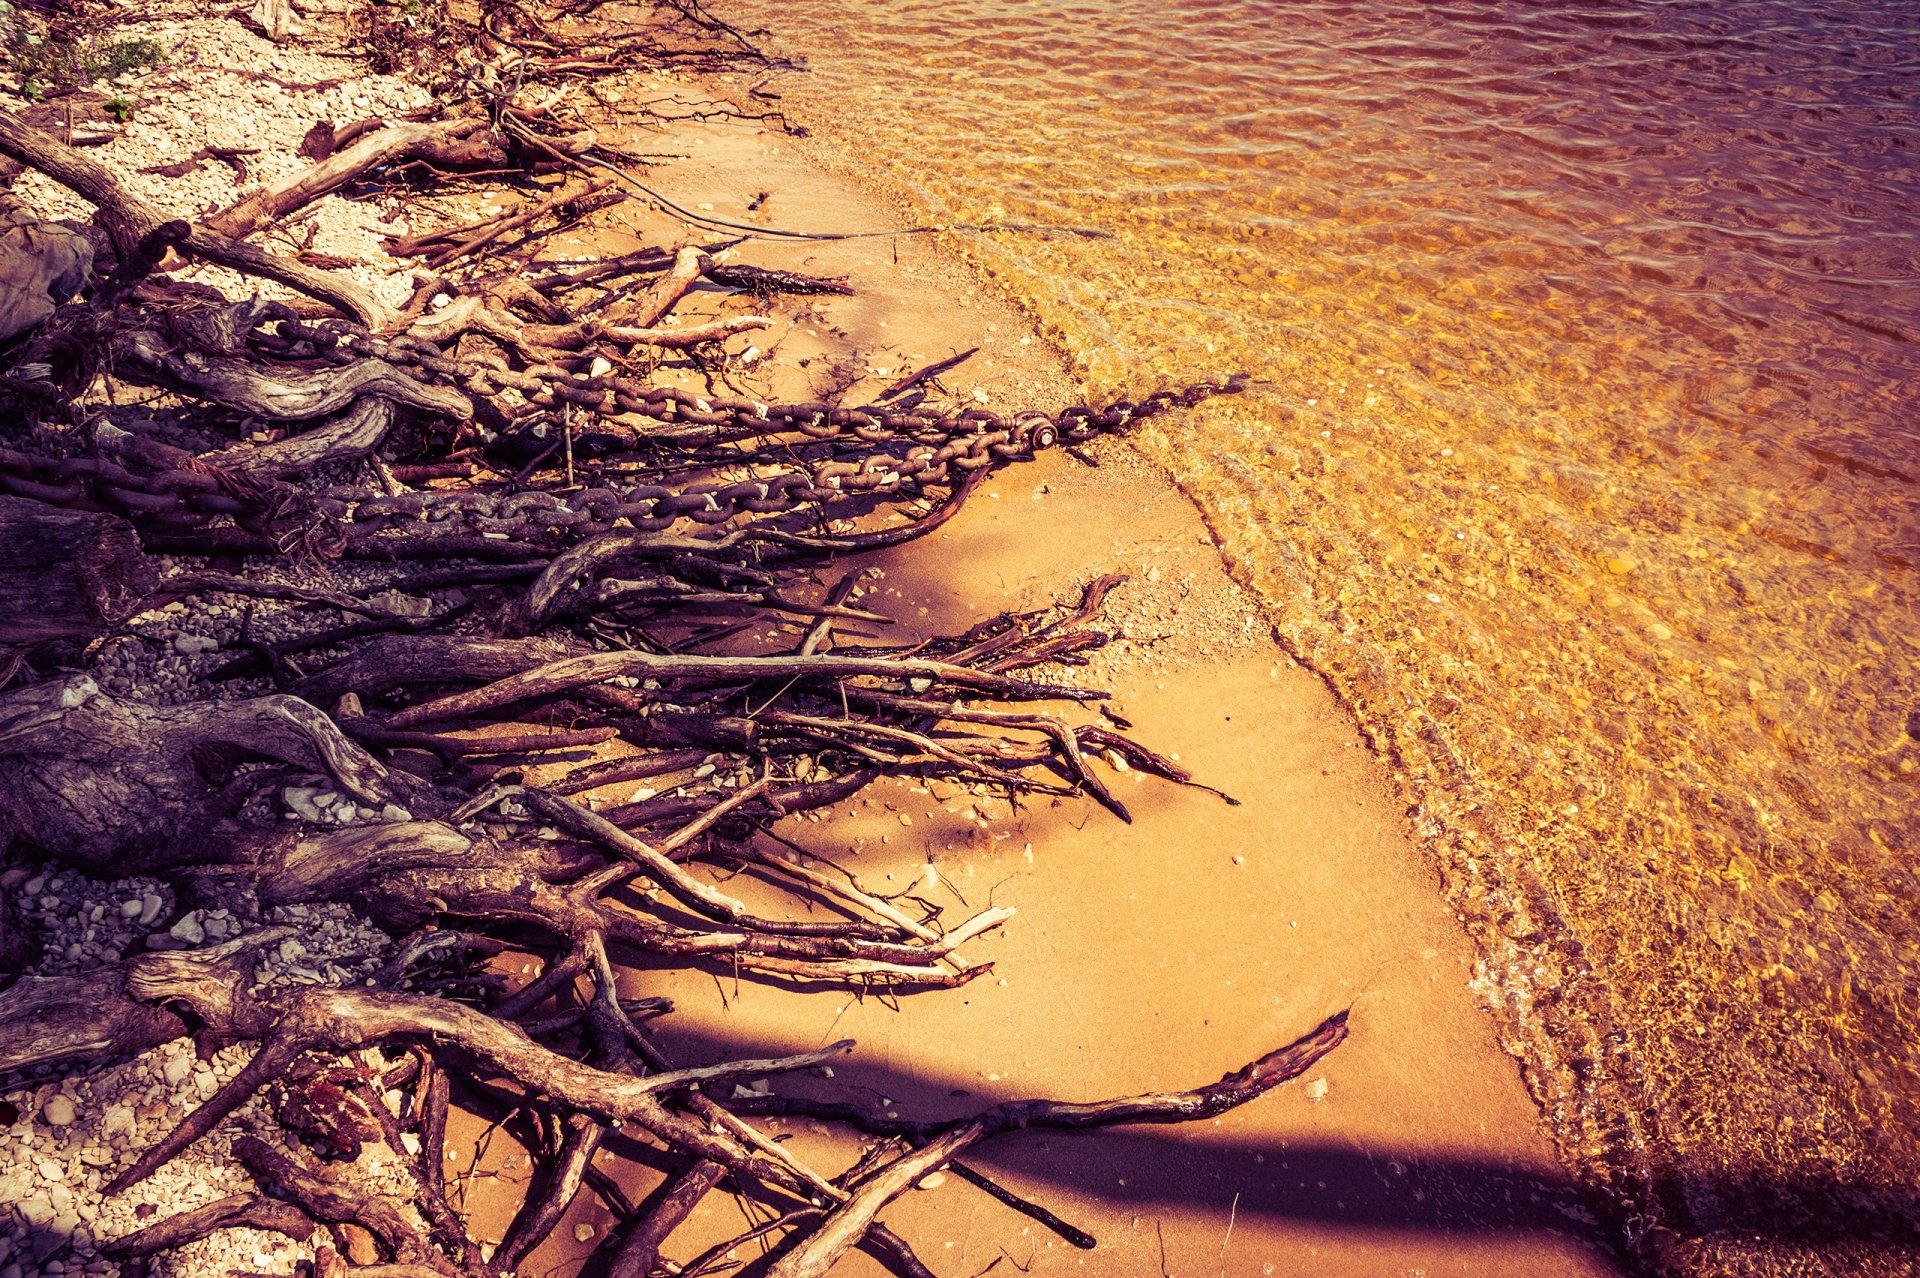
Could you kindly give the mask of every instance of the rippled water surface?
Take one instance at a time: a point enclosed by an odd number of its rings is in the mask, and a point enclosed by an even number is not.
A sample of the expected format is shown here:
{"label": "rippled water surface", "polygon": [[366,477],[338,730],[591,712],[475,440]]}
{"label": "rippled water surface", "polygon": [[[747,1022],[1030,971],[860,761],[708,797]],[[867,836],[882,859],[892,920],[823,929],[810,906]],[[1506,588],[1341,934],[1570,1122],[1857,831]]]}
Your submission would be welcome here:
{"label": "rippled water surface", "polygon": [[1842,1245],[1913,1216],[1920,1147],[1915,844],[1920,687],[1916,687],[1920,345],[1920,4],[1628,0],[1615,3],[1216,3],[827,0],[778,7],[754,1],[731,12],[775,29],[773,47],[811,55],[813,75],[779,82],[800,120],[837,135],[944,221],[1014,220],[1105,227],[1113,238],[975,236],[958,243],[1022,298],[1075,356],[1096,393],[1240,368],[1266,385],[1140,436],[1196,499],[1286,640],[1334,682],[1419,795],[1421,828],[1488,955],[1486,974],[1571,1160],[1613,1181],[1640,1229],[1657,1217],[1689,1237],[1686,1253],[1720,1263],[1790,1242],[1812,1194],[1820,1244]]}

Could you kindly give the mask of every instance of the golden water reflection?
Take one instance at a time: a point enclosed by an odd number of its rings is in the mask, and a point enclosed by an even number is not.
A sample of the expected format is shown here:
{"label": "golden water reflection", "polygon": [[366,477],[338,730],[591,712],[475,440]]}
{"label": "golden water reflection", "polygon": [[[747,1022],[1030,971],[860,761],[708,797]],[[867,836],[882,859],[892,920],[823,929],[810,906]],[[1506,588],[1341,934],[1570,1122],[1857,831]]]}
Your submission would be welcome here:
{"label": "golden water reflection", "polygon": [[1714,1233],[1732,1196],[1804,1208],[1789,1190],[1853,1185],[1859,1209],[1912,1216],[1920,1149],[1920,984],[1915,968],[1916,597],[1920,277],[1920,13],[1913,6],[1662,3],[1021,3],[828,0],[738,8],[814,56],[814,75],[779,84],[801,116],[901,182],[934,220],[1047,222],[1108,227],[1114,237],[956,236],[1061,339],[1098,393],[1239,369],[1265,385],[1139,436],[1193,495],[1288,644],[1328,675],[1404,771],[1453,898],[1488,952],[1483,992],[1510,1007],[1512,1033],[1569,1156],[1700,1241],[1695,1254],[1732,1265],[1746,1243]]}

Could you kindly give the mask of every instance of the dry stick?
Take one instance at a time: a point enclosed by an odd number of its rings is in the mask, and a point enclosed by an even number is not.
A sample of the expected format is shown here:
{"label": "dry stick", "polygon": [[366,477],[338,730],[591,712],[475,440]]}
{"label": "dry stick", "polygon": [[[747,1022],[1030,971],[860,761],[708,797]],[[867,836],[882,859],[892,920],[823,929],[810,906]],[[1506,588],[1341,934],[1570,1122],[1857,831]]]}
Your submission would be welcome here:
{"label": "dry stick", "polygon": [[[683,1101],[688,1110],[711,1125],[713,1130],[732,1136],[745,1148],[762,1153],[786,1169],[792,1178],[784,1187],[808,1195],[818,1203],[843,1201],[847,1194],[831,1181],[816,1172],[780,1143],[771,1139],[703,1092],[690,1092]],[[635,1048],[651,1067],[657,1069],[670,1069],[669,1061],[628,1021],[629,1037]]]}
{"label": "dry stick", "polygon": [[946,1169],[1011,1209],[1033,1219],[1076,1247],[1085,1250],[1094,1250],[1099,1242],[1094,1236],[1064,1220],[1043,1206],[1016,1194],[966,1164],[952,1159]]}
{"label": "dry stick", "polygon": [[924,381],[956,368],[977,352],[979,348],[973,347],[953,356],[928,365],[906,378],[895,383],[873,398],[878,403],[902,394]]}
{"label": "dry stick", "polygon": [[966,773],[973,773],[1012,787],[1026,788],[1034,784],[1018,775],[965,756],[924,734],[886,724],[850,719],[833,719],[769,709],[755,717],[769,725],[790,727],[803,735],[835,744],[847,745],[843,738],[848,735],[868,735],[883,740],[909,745]]}
{"label": "dry stick", "polygon": [[123,1264],[187,1245],[223,1228],[241,1227],[271,1230],[303,1243],[316,1227],[314,1220],[295,1205],[256,1194],[239,1193],[179,1213],[100,1247],[103,1254]]}
{"label": "dry stick", "polygon": [[671,269],[638,299],[635,310],[625,318],[632,327],[642,329],[650,328],[665,316],[712,264],[712,259],[701,249],[687,245],[677,250]]}
{"label": "dry stick", "polygon": [[707,541],[657,532],[607,533],[588,539],[553,559],[518,606],[508,626],[516,632],[537,629],[579,581],[594,574],[601,567],[629,557],[666,557],[679,552],[710,557],[767,542],[804,553],[854,553],[893,547],[935,531],[951,519],[985,478],[985,469],[970,473],[933,511],[901,527],[847,537],[810,537],[756,524]]}
{"label": "dry stick", "polygon": [[[799,783],[773,789],[765,798],[766,805],[778,815],[832,806],[859,792],[881,775],[879,769],[863,768],[851,773],[824,781]],[[649,827],[697,813],[702,810],[699,799],[689,796],[660,796],[610,809],[603,815],[624,828]]]}
{"label": "dry stick", "polygon": [[497,1272],[508,1272],[546,1239],[572,1204],[603,1141],[606,1129],[592,1115],[577,1113],[564,1118],[565,1131],[557,1157],[539,1194],[526,1199],[491,1260]]}
{"label": "dry stick", "polygon": [[[149,204],[128,192],[108,168],[0,111],[0,152],[72,189],[98,207],[104,226],[122,253],[134,252],[143,236],[170,220]],[[248,274],[275,280],[336,307],[369,327],[379,327],[387,320],[388,308],[344,278],[277,256],[203,226],[191,225],[182,247],[187,254]]]}
{"label": "dry stick", "polygon": [[384,1095],[384,1086],[377,1088],[364,1083],[356,1088],[363,1103],[379,1124],[384,1139],[412,1185],[415,1202],[458,1266],[477,1278],[491,1278],[491,1272],[480,1258],[464,1224],[444,1198],[444,1178],[428,1176],[421,1155],[408,1154],[398,1120],[388,1107]]}
{"label": "dry stick", "polygon": [[[558,1156],[539,1193],[526,1198],[492,1260],[496,1270],[511,1270],[550,1234],[573,1203],[607,1131],[591,1114],[568,1114]],[[601,1068],[624,1073],[631,1072],[632,1057],[625,1041],[630,1025],[618,1003],[616,982],[601,933],[589,932],[580,947],[584,951],[594,975],[594,993],[587,1010],[592,1049],[591,1060]]]}
{"label": "dry stick", "polygon": [[[512,786],[495,789],[457,811],[452,818],[458,824],[502,799],[517,798],[579,836],[593,840],[644,871],[673,897],[692,909],[732,925],[774,935],[809,936],[858,935],[862,929],[858,924],[800,923],[754,917],[745,904],[696,878],[670,859],[669,853],[694,839],[733,810],[770,789],[769,779],[765,777],[713,806],[657,848],[567,798],[535,788]],[[608,879],[629,872],[626,866],[615,865],[606,872]]]}
{"label": "dry stick", "polygon": [[486,127],[483,120],[463,120],[446,123],[396,125],[372,132],[308,168],[252,192],[232,206],[207,218],[207,228],[238,240],[329,192],[339,189],[377,167],[435,143],[461,139]]}
{"label": "dry stick", "polygon": [[641,780],[697,767],[710,756],[710,752],[700,749],[684,749],[624,757],[578,768],[546,787],[552,794],[571,795],[604,786],[634,780]]}
{"label": "dry stick", "polygon": [[[625,255],[587,264],[572,272],[556,272],[529,281],[532,287],[544,294],[560,289],[570,289],[626,274],[658,272],[667,269],[672,262],[673,254],[663,249],[647,247]],[[734,240],[707,246],[709,252],[717,252]],[[551,261],[530,263],[528,269],[540,265],[562,265],[567,263]]]}
{"label": "dry stick", "polygon": [[731,1238],[715,1244],[682,1266],[677,1272],[687,1278],[701,1278],[721,1267],[733,1267],[724,1262],[723,1258],[741,1246],[772,1233],[785,1229],[791,1229],[822,1217],[827,1213],[816,1208],[800,1208],[763,1222]]}
{"label": "dry stick", "polygon": [[392,748],[412,748],[429,750],[445,758],[530,753],[603,744],[619,736],[619,728],[610,726],[577,730],[467,738],[431,733],[386,730],[351,720],[341,722],[342,730],[363,744]]}
{"label": "dry stick", "polygon": [[769,328],[773,321],[757,314],[716,318],[701,324],[671,329],[658,329],[624,325],[603,326],[587,324],[580,325],[584,337],[602,339],[619,344],[641,344],[667,349],[682,349],[742,332]]}
{"label": "dry stick", "polygon": [[215,1127],[264,1085],[283,1074],[303,1049],[291,1041],[277,1038],[265,1044],[239,1073],[225,1083],[205,1102],[182,1120],[175,1128],[105,1187],[102,1193],[112,1196],[142,1181]]}
{"label": "dry stick", "polygon": [[371,618],[392,618],[396,615],[384,608],[351,595],[275,582],[262,581],[214,571],[200,571],[163,578],[158,582],[152,600],[152,607],[168,601],[202,593],[224,593],[252,597],[322,604]]}
{"label": "dry stick", "polygon": [[515,347],[533,361],[552,363],[558,351],[575,350],[602,342],[679,349],[772,325],[767,317],[750,315],[718,318],[703,324],[673,329],[655,329],[624,325],[605,325],[587,318],[565,324],[540,324],[524,321],[492,299],[471,295],[458,298],[443,310],[413,323],[408,331],[410,337],[441,345],[467,332],[480,331]]}
{"label": "dry stick", "polygon": [[895,1233],[883,1222],[876,1220],[869,1227],[862,1242],[870,1249],[877,1251],[897,1269],[904,1278],[939,1278],[918,1257],[904,1238]]}
{"label": "dry stick", "polygon": [[960,955],[958,947],[967,940],[1014,917],[1016,910],[1011,907],[997,907],[984,912],[953,932],[942,934],[913,919],[884,899],[868,894],[853,883],[836,880],[801,863],[762,849],[743,847],[728,850],[727,855],[764,865],[797,879],[839,899],[858,906],[926,941],[947,948],[943,959],[960,971],[973,966]]}
{"label": "dry stick", "polygon": [[425,1049],[419,1049],[422,1060],[422,1069],[429,1072],[420,1111],[421,1169],[429,1192],[444,1199],[446,1195],[444,1145],[451,1098],[451,1084],[447,1072],[436,1065]]}
{"label": "dry stick", "polygon": [[1005,1102],[945,1132],[918,1150],[900,1157],[870,1178],[799,1247],[768,1270],[767,1278],[820,1278],[845,1251],[859,1240],[886,1204],[924,1177],[981,1140],[1011,1129],[1040,1127],[1089,1128],[1132,1122],[1183,1122],[1215,1117],[1306,1071],[1347,1037],[1347,1012],[1335,1013],[1308,1034],[1211,1084],[1184,1092],[1150,1094],[1089,1103],[1036,1100]]}
{"label": "dry stick", "polygon": [[[1054,742],[1073,779],[1116,815],[1130,822],[1130,813],[1097,776],[1087,763],[1077,732],[1058,720],[1046,715],[991,710],[905,697],[873,689],[854,687],[847,689],[849,699],[882,708],[914,713],[956,722],[974,722],[1030,730],[1041,734]],[[1186,783],[1187,777],[1160,772],[1169,779]]]}
{"label": "dry stick", "polygon": [[[835,614],[823,610],[816,622],[795,651],[795,655],[804,656],[814,655],[832,636],[832,626]],[[858,586],[868,575],[868,569],[858,569],[844,574],[829,590],[824,603],[835,609],[846,604]]]}
{"label": "dry stick", "polygon": [[428,259],[426,265],[429,269],[440,270],[457,259],[479,251],[510,231],[529,224],[564,205],[595,195],[613,184],[612,179],[601,179],[575,191],[557,194],[526,210],[495,220],[493,224],[483,229],[476,228],[476,233]]}
{"label": "dry stick", "polygon": [[[496,1267],[512,1267],[554,1228],[574,1197],[605,1132],[584,1114],[569,1120],[569,1131],[561,1151],[561,1159],[537,1201],[530,1199],[516,1219],[494,1260]],[[617,997],[617,980],[600,933],[588,933],[580,948],[587,956],[596,975],[594,995],[587,1009],[597,1061],[603,1067],[631,1073],[632,1059],[627,1047],[630,1041],[657,1068],[665,1065],[645,1044]],[[696,1091],[687,1097],[694,1110],[712,1119],[723,1119],[713,1127],[714,1134],[746,1135],[749,1144],[771,1156],[803,1178],[812,1174],[778,1147],[729,1115],[712,1113],[712,1102]],[[595,890],[585,881],[573,890],[585,894]]]}
{"label": "dry stick", "polygon": [[429,1265],[437,1256],[425,1234],[388,1201],[380,1196],[356,1192],[320,1177],[259,1138],[249,1135],[237,1138],[232,1145],[234,1155],[266,1190],[291,1199],[316,1219],[329,1223],[362,1225],[382,1240],[402,1264]]}
{"label": "dry stick", "polygon": [[[548,1016],[523,1018],[519,1020],[520,1027],[532,1038],[543,1039],[577,1027],[587,1014],[586,1008],[570,1008]],[[621,1009],[627,1016],[664,1014],[673,1011],[673,1000],[663,997],[642,997],[618,1000]]]}
{"label": "dry stick", "polygon": [[864,1235],[887,1204],[956,1155],[989,1134],[985,1119],[976,1118],[950,1131],[920,1149],[899,1157],[861,1184],[847,1201],[830,1213],[819,1229],[768,1270],[767,1278],[819,1278]]}
{"label": "dry stick", "polygon": [[676,1177],[645,1217],[636,1224],[621,1242],[607,1273],[607,1278],[649,1278],[657,1262],[660,1248],[671,1234],[726,1174],[727,1168],[716,1161],[700,1159]]}
{"label": "dry stick", "polygon": [[305,1050],[342,1052],[397,1039],[433,1038],[463,1050],[528,1087],[570,1107],[638,1122],[652,1130],[664,1112],[656,1096],[703,1083],[811,1067],[852,1048],[853,1040],[842,1040],[820,1050],[785,1058],[736,1061],[669,1072],[642,1079],[606,1073],[544,1049],[516,1029],[470,1007],[438,998],[308,986],[266,997],[252,995],[232,972],[230,960],[216,951],[182,952],[142,958],[128,981],[131,992],[148,1001],[186,1001],[208,1023],[227,1022],[240,1037],[272,1036],[243,1070],[107,1187],[105,1193],[118,1193],[143,1180],[210,1129]]}
{"label": "dry stick", "polygon": [[549,696],[619,676],[701,684],[782,680],[797,676],[840,678],[870,676],[897,679],[925,678],[975,689],[1012,700],[1056,698],[1081,701],[1106,699],[1107,693],[1023,681],[937,661],[913,658],[867,658],[835,655],[803,657],[749,657],[668,655],[629,651],[592,653],[554,662],[494,681],[484,686],[409,707],[390,716],[384,726],[399,728],[436,720],[466,716],[539,697]]}
{"label": "dry stick", "polygon": [[517,1020],[573,984],[585,970],[585,958],[576,950],[571,950],[548,963],[541,975],[491,1009],[493,1014],[503,1020]]}

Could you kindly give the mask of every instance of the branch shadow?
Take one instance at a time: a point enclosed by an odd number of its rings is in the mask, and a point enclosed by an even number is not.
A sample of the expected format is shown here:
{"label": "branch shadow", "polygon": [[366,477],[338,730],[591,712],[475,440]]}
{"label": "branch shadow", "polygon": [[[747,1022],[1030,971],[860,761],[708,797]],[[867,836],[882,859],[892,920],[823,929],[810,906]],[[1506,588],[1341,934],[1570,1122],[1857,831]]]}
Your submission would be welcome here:
{"label": "branch shadow", "polygon": [[[1046,1206],[1048,1194],[1100,1200],[1118,1210],[1144,1214],[1183,1207],[1271,1220],[1310,1228],[1484,1239],[1491,1236],[1553,1235],[1627,1272],[1635,1268],[1624,1245],[1630,1223],[1615,1206],[1566,1176],[1466,1152],[1448,1153],[1318,1139],[1225,1139],[1209,1127],[1174,1126],[1012,1132],[969,1153],[969,1165]],[[1920,1190],[1910,1185],[1859,1181],[1818,1173],[1753,1168],[1734,1183],[1716,1184],[1725,1210],[1712,1222],[1691,1221],[1688,1247],[1712,1247],[1717,1240],[1757,1243],[1816,1254],[1832,1250],[1920,1254]],[[943,1122],[1018,1096],[946,1085],[945,1080],[869,1061],[859,1063],[857,1088],[893,1098],[891,1108],[905,1118]],[[661,1025],[679,1064],[779,1055],[791,1046]],[[775,1076],[774,1089],[784,1095],[846,1100],[852,1062],[837,1085],[806,1075]]]}

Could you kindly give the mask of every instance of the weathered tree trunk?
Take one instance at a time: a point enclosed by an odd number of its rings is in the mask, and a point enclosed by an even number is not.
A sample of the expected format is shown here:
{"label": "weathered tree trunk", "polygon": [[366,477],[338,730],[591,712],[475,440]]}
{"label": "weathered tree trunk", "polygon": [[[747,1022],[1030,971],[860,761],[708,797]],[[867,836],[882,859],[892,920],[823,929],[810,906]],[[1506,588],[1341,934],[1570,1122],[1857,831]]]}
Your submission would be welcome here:
{"label": "weathered tree trunk", "polygon": [[309,473],[320,467],[365,456],[381,443],[396,417],[392,403],[369,393],[356,401],[353,407],[325,425],[273,443],[261,445],[243,443],[203,455],[198,460],[255,479],[285,479]]}
{"label": "weathered tree trunk", "polygon": [[180,1018],[156,1005],[135,999],[126,989],[129,963],[120,963],[73,976],[23,976],[0,994],[0,1072],[28,1066],[90,1061],[122,1053],[137,1053],[182,1036],[188,1029]]}
{"label": "weathered tree trunk", "polygon": [[356,799],[379,806],[390,800],[388,771],[310,704],[290,696],[269,696],[236,703],[159,707],[107,697],[86,675],[29,686],[0,697],[0,847],[19,839],[71,863],[116,876],[194,862],[218,862],[220,849],[208,846],[207,833],[225,813],[201,773],[208,747],[230,747],[329,775]]}
{"label": "weathered tree trunk", "polygon": [[166,387],[249,414],[279,421],[308,420],[353,407],[360,400],[371,395],[464,422],[472,415],[472,402],[456,391],[419,382],[384,361],[369,358],[338,367],[309,370],[265,367],[243,359],[178,348],[151,333],[135,332],[116,348],[145,376]]}
{"label": "weathered tree trunk", "polygon": [[62,509],[19,497],[0,496],[0,644],[29,644],[49,639],[95,635],[130,616],[155,585],[156,575],[128,522],[111,515]]}

